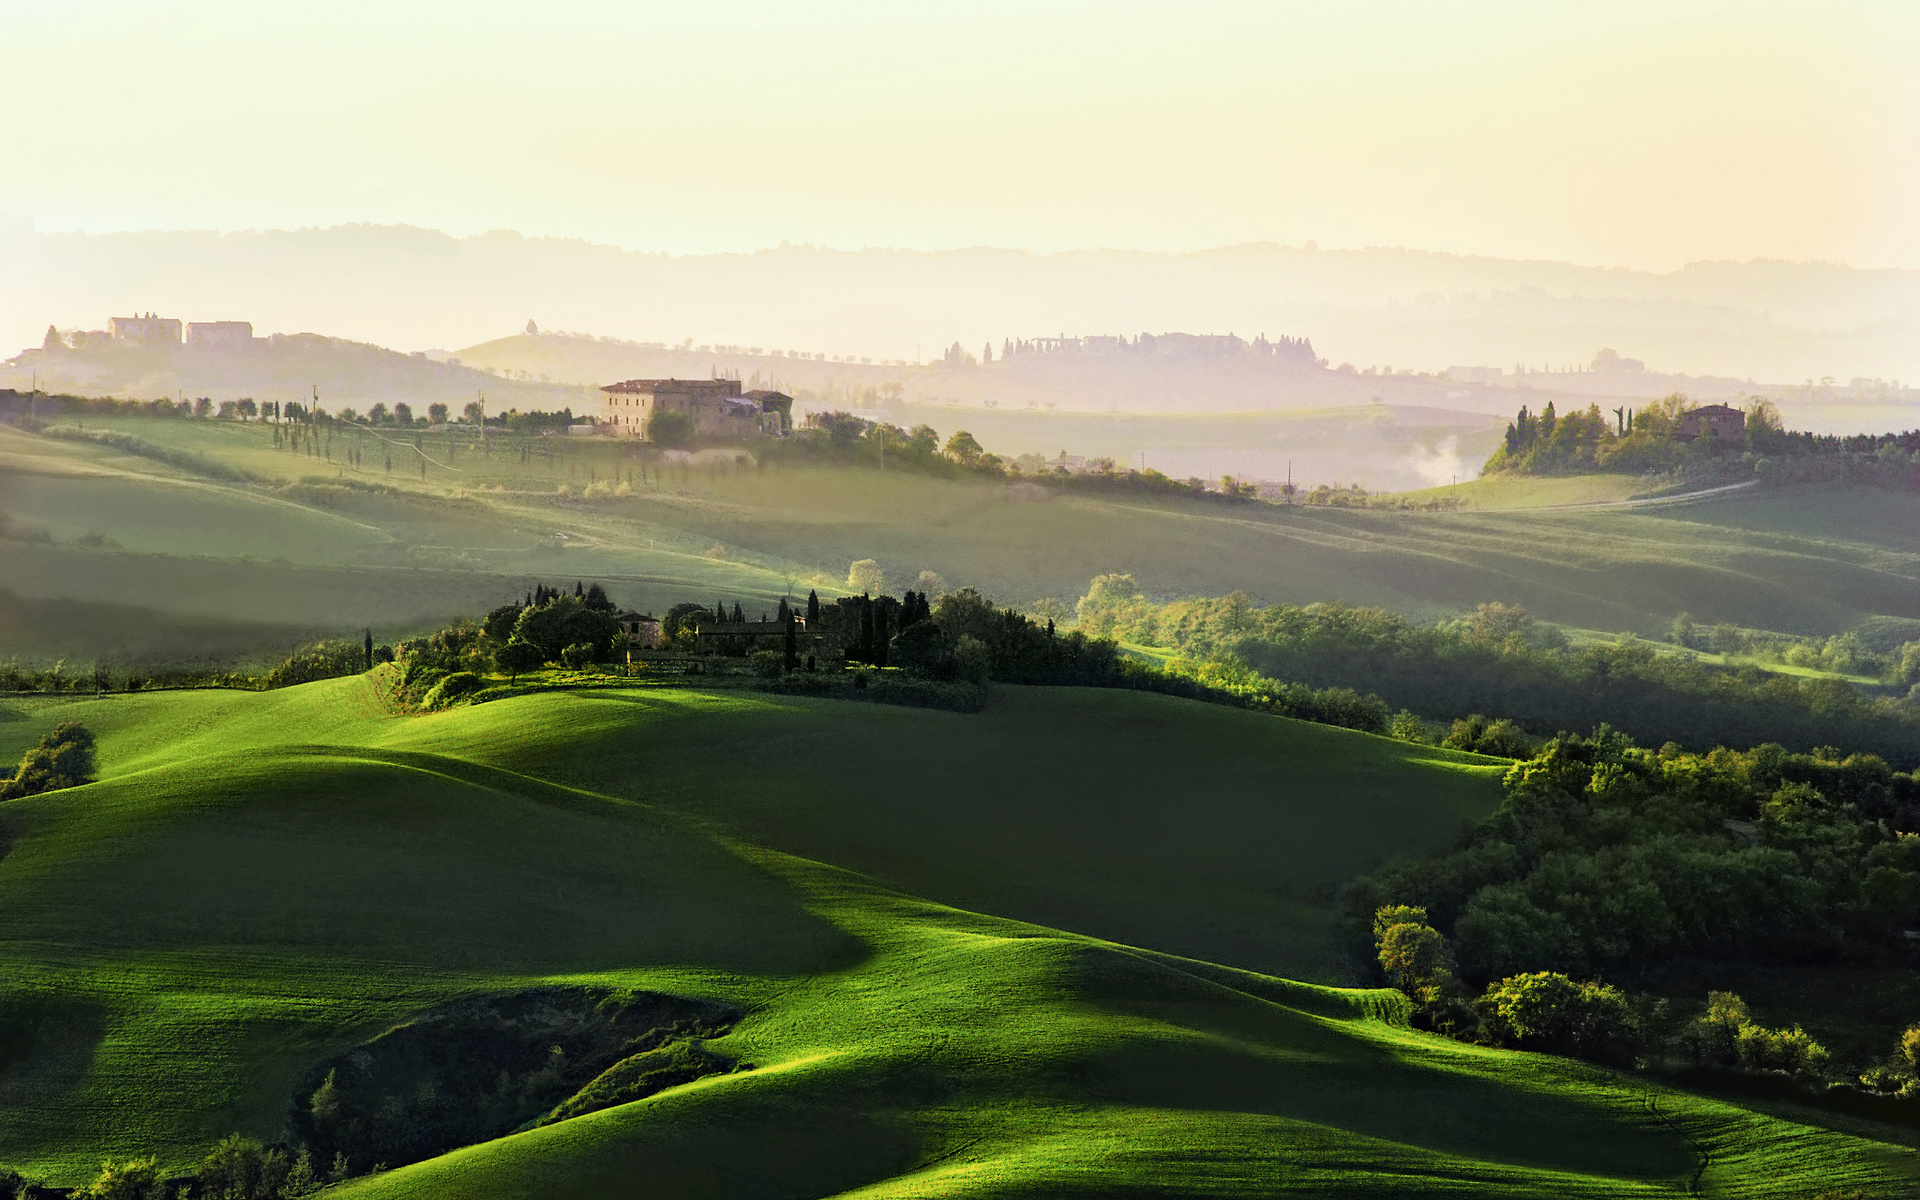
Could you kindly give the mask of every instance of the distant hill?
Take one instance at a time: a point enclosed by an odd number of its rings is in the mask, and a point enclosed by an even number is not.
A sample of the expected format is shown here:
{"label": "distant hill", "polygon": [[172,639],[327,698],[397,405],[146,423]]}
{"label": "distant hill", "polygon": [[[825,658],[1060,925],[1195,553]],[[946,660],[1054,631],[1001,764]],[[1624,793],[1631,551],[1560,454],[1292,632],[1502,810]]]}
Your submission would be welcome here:
{"label": "distant hill", "polygon": [[374,402],[447,403],[457,408],[484,392],[490,411],[581,408],[592,402],[583,388],[488,373],[484,369],[319,334],[302,333],[256,338],[242,349],[188,345],[153,347],[115,346],[90,350],[32,349],[10,360],[9,378],[30,373],[42,391],[141,399],[175,396],[308,402],[315,394],[329,411],[351,406],[362,411]]}
{"label": "distant hill", "polygon": [[955,340],[975,352],[987,339],[1163,331],[1307,336],[1330,363],[1440,370],[1452,364],[1570,368],[1609,346],[1660,371],[1777,382],[1920,379],[1920,271],[1864,270],[1826,263],[1696,263],[1668,274],[1385,248],[1342,250],[1250,244],[1191,252],[856,249],[785,245],[749,253],[674,256],[502,231],[462,238],[422,228],[357,225],[295,231],[71,233],[0,229],[9,285],[0,294],[0,345],[36,345],[47,324],[89,324],[137,305],[195,319],[241,317],[265,329],[325,329],[359,340],[416,348],[468,344],[483,330],[520,329],[531,316],[546,328],[592,330],[674,344],[739,342],[894,360],[935,357]]}

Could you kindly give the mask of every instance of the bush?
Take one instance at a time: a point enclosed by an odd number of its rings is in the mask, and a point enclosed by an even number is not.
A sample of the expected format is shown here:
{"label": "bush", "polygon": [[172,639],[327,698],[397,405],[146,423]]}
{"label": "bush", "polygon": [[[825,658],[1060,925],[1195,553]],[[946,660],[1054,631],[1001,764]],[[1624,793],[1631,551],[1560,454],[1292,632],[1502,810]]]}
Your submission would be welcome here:
{"label": "bush", "polygon": [[11,778],[0,782],[0,800],[18,799],[50,791],[74,787],[90,782],[95,770],[94,737],[84,726],[75,722],[66,722],[57,726],[24,755],[20,766]]}
{"label": "bush", "polygon": [[1747,1005],[1738,995],[1722,992],[1709,992],[1707,1010],[1680,1032],[1680,1042],[1685,1054],[1696,1063],[1752,1071],[1777,1071],[1795,1075],[1817,1075],[1828,1061],[1828,1051],[1797,1025],[1791,1030],[1770,1029],[1753,1022]]}
{"label": "bush", "polygon": [[450,674],[439,680],[427,693],[419,707],[429,711],[439,710],[482,690],[486,685],[484,679],[475,673],[462,671]]}
{"label": "bush", "polygon": [[1491,720],[1478,713],[1456,720],[1442,743],[1444,747],[1496,757],[1523,759],[1531,757],[1535,750],[1535,742],[1509,719]]}
{"label": "bush", "polygon": [[300,1195],[313,1190],[310,1163],[304,1173],[304,1188],[293,1190],[288,1188],[293,1169],[285,1152],[237,1134],[230,1134],[215,1146],[203,1161],[196,1178],[201,1196],[208,1200],[276,1200],[285,1195]]}
{"label": "bush", "polygon": [[1639,1047],[1642,1032],[1624,994],[1609,985],[1577,981],[1555,972],[1539,972],[1507,978],[1489,988],[1479,1003],[1484,1015],[1483,1033],[1492,1044],[1613,1063],[1629,1063]]}
{"label": "bush", "polygon": [[771,679],[781,676],[785,671],[785,656],[782,652],[767,650],[753,651],[749,656],[749,663],[753,673],[758,677]]}
{"label": "bush", "polygon": [[575,643],[563,648],[560,657],[561,665],[570,670],[581,670],[593,664],[596,659],[595,648],[584,643]]}
{"label": "bush", "polygon": [[143,1159],[131,1159],[119,1162],[110,1159],[103,1162],[100,1173],[91,1184],[74,1193],[75,1200],[159,1200],[159,1181],[155,1159],[150,1157]]}

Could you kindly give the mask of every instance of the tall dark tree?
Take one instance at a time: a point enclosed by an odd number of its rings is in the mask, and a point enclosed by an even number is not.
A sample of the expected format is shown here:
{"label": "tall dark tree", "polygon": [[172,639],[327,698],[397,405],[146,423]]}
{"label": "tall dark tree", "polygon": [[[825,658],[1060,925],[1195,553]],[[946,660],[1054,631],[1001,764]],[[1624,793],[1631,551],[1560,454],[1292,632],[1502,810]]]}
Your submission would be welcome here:
{"label": "tall dark tree", "polygon": [[370,627],[364,633],[364,648],[365,670],[371,670],[373,666],[373,640],[371,636]]}
{"label": "tall dark tree", "polygon": [[820,614],[820,607],[816,591],[810,589],[807,607],[807,621],[810,628],[818,622]]}
{"label": "tall dark tree", "polygon": [[736,601],[734,606],[732,619],[735,624],[744,623],[744,615],[740,603]]}
{"label": "tall dark tree", "polygon": [[581,581],[576,580],[576,589],[574,595],[578,598],[585,599],[585,593]]}
{"label": "tall dark tree", "polygon": [[784,624],[788,622],[792,615],[792,610],[787,600],[783,597],[779,602],[777,612],[777,620]]}
{"label": "tall dark tree", "polygon": [[785,605],[783,600],[782,607],[781,620],[784,627],[783,633],[784,649],[784,670],[789,673],[796,671],[799,665],[795,616]]}
{"label": "tall dark tree", "polygon": [[611,612],[615,611],[616,607],[601,584],[597,582],[588,587],[585,594],[585,602],[589,608],[599,611]]}

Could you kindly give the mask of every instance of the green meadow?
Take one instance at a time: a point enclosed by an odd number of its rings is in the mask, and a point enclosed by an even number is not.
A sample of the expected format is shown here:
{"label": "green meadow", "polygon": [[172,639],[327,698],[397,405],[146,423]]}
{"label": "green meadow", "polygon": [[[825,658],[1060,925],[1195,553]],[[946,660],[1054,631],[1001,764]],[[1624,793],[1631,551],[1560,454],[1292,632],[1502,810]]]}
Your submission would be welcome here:
{"label": "green meadow", "polygon": [[100,738],[100,781],[0,806],[0,957],[10,1008],[0,1089],[0,1162],[77,1185],[108,1155],[157,1154],[164,1172],[186,1171],[225,1132],[279,1136],[314,1065],[458,998],[557,983],[634,987],[727,1002],[744,1014],[712,1047],[740,1069],[340,1185],[329,1194],[372,1197],[735,1196],[1812,1196],[1834,1188],[1900,1195],[1920,1181],[1912,1135],[1786,1106],[1740,1105],[1560,1058],[1475,1048],[1411,1030],[1398,993],[1349,989],[1353,967],[1331,924],[1333,886],[1392,857],[1436,850],[1496,801],[1499,761],[1142,693],[1000,687],[987,713],[968,715],[667,687],[546,693],[424,716],[392,715],[365,676],[259,694],[210,692],[1,701],[0,754],[15,754],[57,720],[83,719]]}
{"label": "green meadow", "polygon": [[[605,439],[492,437],[486,456],[470,434],[407,435],[339,434],[333,463],[273,448],[271,430],[258,424],[111,417],[86,423],[252,474],[252,484],[207,478],[164,458],[0,429],[0,514],[51,540],[8,543],[7,587],[25,596],[73,598],[189,618],[237,614],[278,624],[401,633],[500,602],[545,579],[601,579],[620,602],[644,609],[719,595],[769,607],[780,594],[842,591],[851,561],[876,559],[897,591],[926,569],[1015,605],[1073,601],[1099,573],[1130,572],[1156,598],[1246,591],[1261,603],[1346,599],[1433,619],[1498,599],[1570,628],[1659,636],[1682,611],[1700,621],[1813,636],[1920,618],[1920,497],[1859,489],[1756,489],[1665,508],[1578,508],[1635,494],[1641,484],[1628,477],[1492,480],[1460,485],[1469,507],[1439,514],[1226,504],[1041,489],[1002,481],[822,467],[753,469],[723,455],[662,472]],[[362,469],[342,465],[351,444],[360,445]]]}

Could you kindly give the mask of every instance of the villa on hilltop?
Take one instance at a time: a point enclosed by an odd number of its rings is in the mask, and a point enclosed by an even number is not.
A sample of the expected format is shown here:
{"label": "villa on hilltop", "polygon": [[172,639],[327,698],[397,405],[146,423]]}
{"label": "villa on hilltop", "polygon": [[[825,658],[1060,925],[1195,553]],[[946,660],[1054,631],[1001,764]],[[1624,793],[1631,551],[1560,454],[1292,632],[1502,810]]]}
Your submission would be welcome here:
{"label": "villa on hilltop", "polygon": [[1740,409],[1724,404],[1713,404],[1692,409],[1679,416],[1674,435],[1678,440],[1692,441],[1704,436],[1717,443],[1731,443],[1744,441],[1746,414]]}
{"label": "villa on hilltop", "polygon": [[251,322],[239,321],[184,322],[178,318],[160,316],[149,312],[128,317],[111,317],[106,330],[59,329],[49,325],[41,350],[53,352],[68,350],[84,351],[117,348],[163,348],[185,346],[216,350],[247,349],[255,343]]}
{"label": "villa on hilltop", "polygon": [[669,379],[634,379],[600,387],[603,397],[594,432],[648,439],[655,416],[673,413],[687,418],[694,436],[719,438],[765,436],[781,437],[792,433],[792,397],[775,391],[761,390],[742,392],[740,381],[731,379],[685,380]]}

